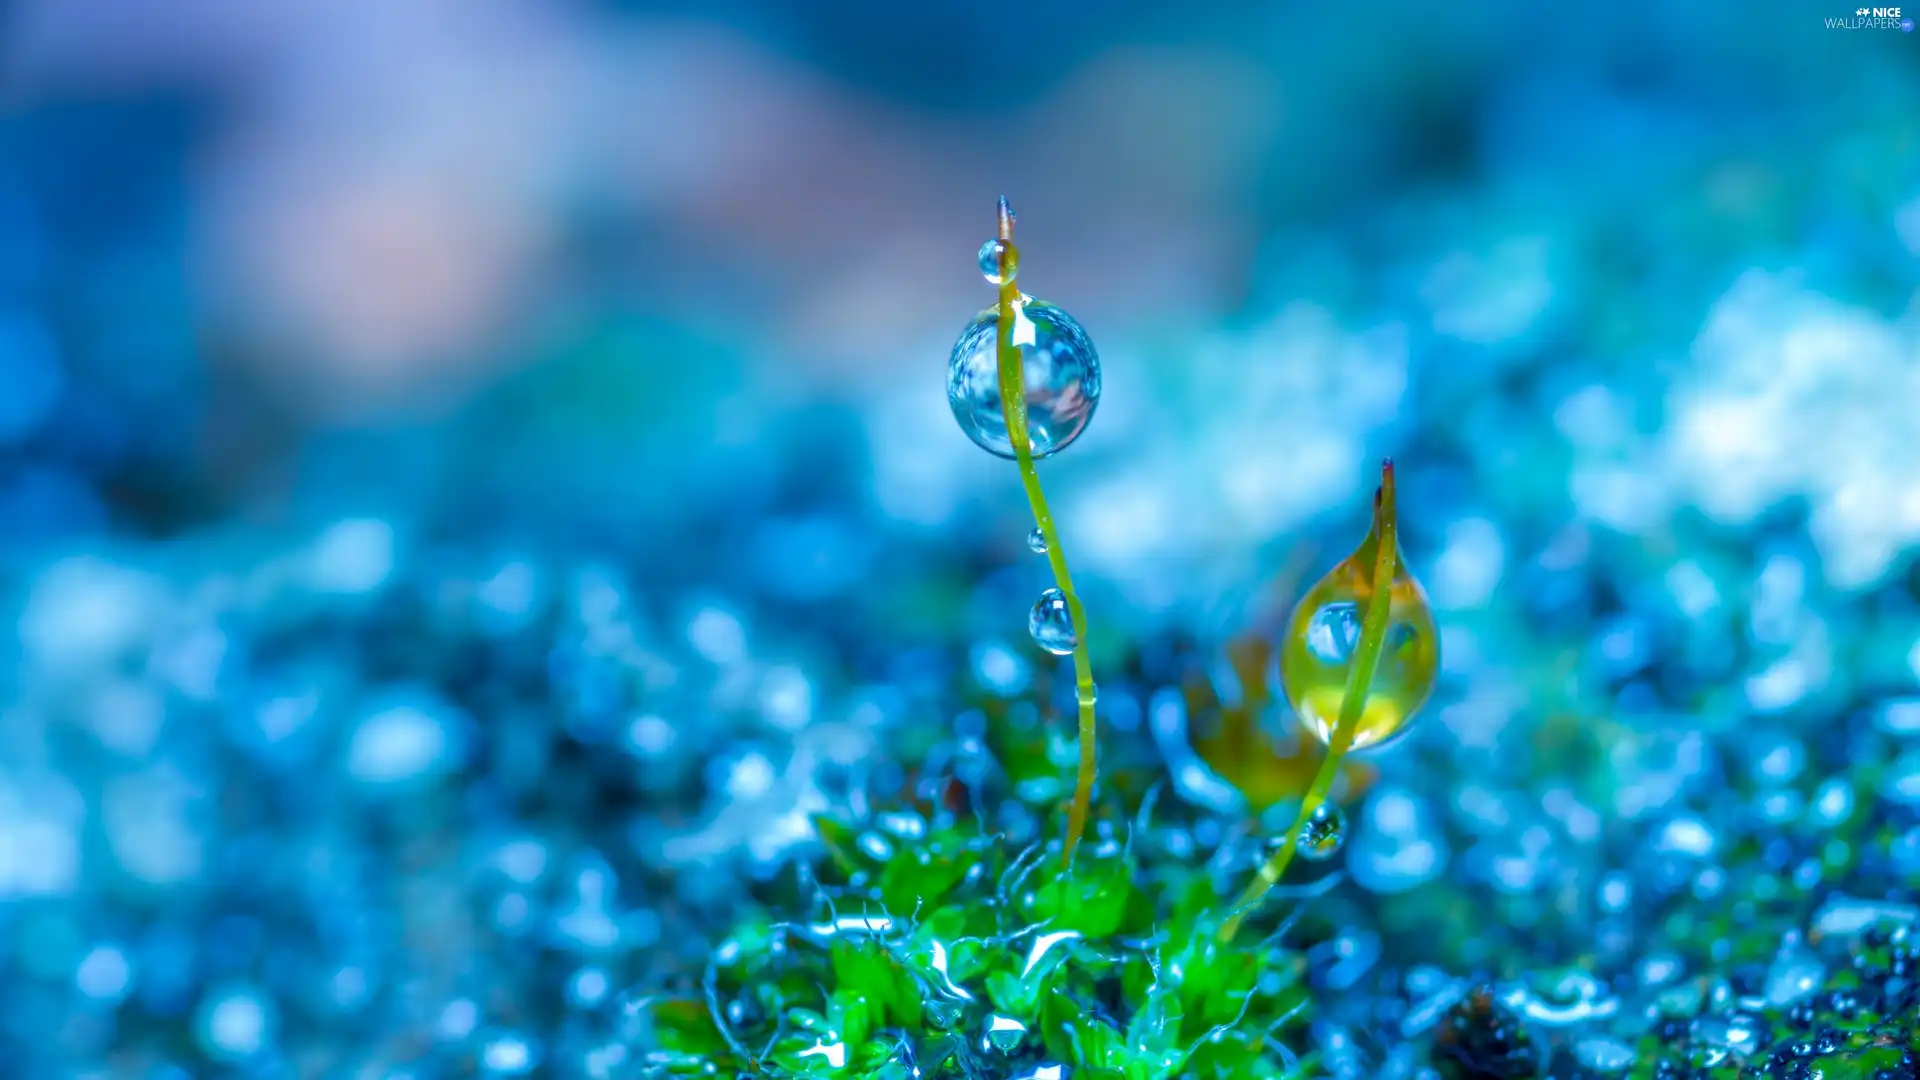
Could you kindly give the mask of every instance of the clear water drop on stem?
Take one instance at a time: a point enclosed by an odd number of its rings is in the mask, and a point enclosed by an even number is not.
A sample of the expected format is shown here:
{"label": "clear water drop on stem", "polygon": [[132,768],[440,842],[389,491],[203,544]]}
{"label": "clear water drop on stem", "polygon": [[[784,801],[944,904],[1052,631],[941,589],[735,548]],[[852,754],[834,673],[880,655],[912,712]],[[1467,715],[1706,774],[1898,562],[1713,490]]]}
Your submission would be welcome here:
{"label": "clear water drop on stem", "polygon": [[[1013,307],[1011,344],[1020,354],[1032,456],[1037,460],[1061,451],[1081,435],[1095,411],[1101,394],[1101,370],[1094,346],[1079,323],[1062,308],[1023,296]],[[1000,314],[997,306],[981,312],[961,333],[950,355],[948,379],[949,406],[961,428],[975,444],[1002,458],[1017,458],[1007,429],[999,383],[998,337]]]}
{"label": "clear water drop on stem", "polygon": [[[1291,615],[1280,649],[1281,686],[1305,728],[1324,744],[1332,743],[1354,663],[1361,650],[1365,616],[1374,592],[1373,576],[1383,528],[1394,514],[1390,485],[1383,484],[1371,530],[1357,549],[1308,590]],[[1387,626],[1381,650],[1352,739],[1352,750],[1379,744],[1405,730],[1432,694],[1439,666],[1439,633],[1424,589],[1409,571],[1404,556],[1397,551],[1388,596]]]}
{"label": "clear water drop on stem", "polygon": [[1297,851],[1300,856],[1312,861],[1323,861],[1330,858],[1338,852],[1344,843],[1348,829],[1346,816],[1340,808],[1329,803],[1322,803],[1307,821],[1298,838]]}
{"label": "clear water drop on stem", "polygon": [[1029,550],[1036,554],[1045,555],[1049,549],[1043,531],[1037,527],[1028,534],[1026,542]]}
{"label": "clear water drop on stem", "polygon": [[1056,655],[1066,655],[1072,653],[1077,644],[1077,636],[1065,595],[1056,587],[1043,592],[1030,613],[1028,627],[1033,640],[1042,648]]}
{"label": "clear water drop on stem", "polygon": [[1018,273],[1018,249],[1009,241],[996,238],[987,241],[979,250],[978,262],[981,273],[990,284],[999,285],[1015,280]]}

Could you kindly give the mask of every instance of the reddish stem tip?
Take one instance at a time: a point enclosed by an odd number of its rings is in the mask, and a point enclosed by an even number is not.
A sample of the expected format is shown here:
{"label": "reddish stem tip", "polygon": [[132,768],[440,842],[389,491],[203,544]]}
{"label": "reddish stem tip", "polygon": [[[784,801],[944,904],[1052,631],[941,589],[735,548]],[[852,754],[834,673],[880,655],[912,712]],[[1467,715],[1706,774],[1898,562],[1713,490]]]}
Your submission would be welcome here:
{"label": "reddish stem tip", "polygon": [[1394,467],[1391,457],[1383,460],[1381,484],[1377,490],[1375,503],[1376,513],[1383,521],[1392,522],[1395,511],[1395,478]]}

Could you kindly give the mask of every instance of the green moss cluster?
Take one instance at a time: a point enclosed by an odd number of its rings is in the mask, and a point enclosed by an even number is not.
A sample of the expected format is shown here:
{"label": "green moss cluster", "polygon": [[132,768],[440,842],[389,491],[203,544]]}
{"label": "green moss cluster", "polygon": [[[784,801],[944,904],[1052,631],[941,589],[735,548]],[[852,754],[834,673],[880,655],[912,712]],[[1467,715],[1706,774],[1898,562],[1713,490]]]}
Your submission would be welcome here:
{"label": "green moss cluster", "polygon": [[666,1074],[778,1077],[1105,1077],[1145,1080],[1191,1075],[1258,1078],[1304,1077],[1313,1063],[1296,1060],[1280,1041],[1305,1020],[1304,958],[1278,937],[1221,944],[1221,902],[1211,876],[1185,859],[1152,855],[1106,826],[1091,832],[1064,873],[1058,840],[1017,849],[973,824],[955,820],[929,828],[918,814],[892,813],[865,830],[832,819],[818,822],[830,858],[822,863],[812,922],[777,922],[761,914],[749,917],[720,945],[699,997],[649,1002],[642,1064]]}

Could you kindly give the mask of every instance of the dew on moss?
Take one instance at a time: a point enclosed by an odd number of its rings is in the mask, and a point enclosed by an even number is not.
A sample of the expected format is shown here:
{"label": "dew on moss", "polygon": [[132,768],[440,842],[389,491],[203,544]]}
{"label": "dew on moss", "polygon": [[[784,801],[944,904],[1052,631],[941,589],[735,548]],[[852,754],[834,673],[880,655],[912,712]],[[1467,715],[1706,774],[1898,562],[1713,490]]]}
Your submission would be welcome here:
{"label": "dew on moss", "polygon": [[1313,861],[1324,861],[1333,857],[1344,844],[1347,833],[1347,817],[1340,808],[1330,803],[1323,803],[1308,819],[1300,833],[1297,842],[1299,855]]}
{"label": "dew on moss", "polygon": [[1028,629],[1033,641],[1043,649],[1056,655],[1067,655],[1073,652],[1079,641],[1068,603],[1064,594],[1057,587],[1046,590],[1036,602],[1028,617]]}
{"label": "dew on moss", "polygon": [[[1086,429],[1101,398],[1102,382],[1099,358],[1083,327],[1066,311],[1043,301],[1024,298],[1014,306],[1011,346],[1019,352],[1032,457],[1047,458],[1073,443]],[[995,308],[983,311],[964,328],[949,357],[948,394],[951,410],[960,427],[975,444],[999,457],[1013,459],[1017,456],[1007,431],[999,378],[998,335],[1001,313]]]}
{"label": "dew on moss", "polygon": [[[1362,617],[1374,594],[1374,572],[1384,525],[1380,515],[1392,512],[1376,507],[1374,524],[1359,547],[1306,592],[1295,608],[1280,641],[1278,667],[1281,685],[1304,726],[1324,744],[1332,744],[1362,634]],[[1425,591],[1409,571],[1396,546],[1394,568],[1389,588],[1386,633],[1351,740],[1353,750],[1375,745],[1401,732],[1421,709],[1433,691],[1439,667],[1439,634]]]}
{"label": "dew on moss", "polygon": [[1000,285],[1013,281],[1018,276],[1019,254],[1017,248],[1012,242],[998,238],[987,240],[978,251],[978,267],[989,284]]}
{"label": "dew on moss", "polygon": [[1010,1053],[1019,1048],[1027,1033],[1027,1025],[1012,1017],[996,1014],[989,1018],[982,1039],[983,1049],[994,1049],[1004,1053]]}

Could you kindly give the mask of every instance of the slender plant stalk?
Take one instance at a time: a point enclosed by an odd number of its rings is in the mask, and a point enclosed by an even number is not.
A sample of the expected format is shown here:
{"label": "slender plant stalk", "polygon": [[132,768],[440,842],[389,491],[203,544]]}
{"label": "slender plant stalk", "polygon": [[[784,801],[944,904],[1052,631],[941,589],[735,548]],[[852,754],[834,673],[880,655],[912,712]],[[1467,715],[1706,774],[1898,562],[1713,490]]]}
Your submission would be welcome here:
{"label": "slender plant stalk", "polygon": [[1383,648],[1389,624],[1392,585],[1398,562],[1393,473],[1390,461],[1385,468],[1375,511],[1378,546],[1372,574],[1372,592],[1364,612],[1361,631],[1342,704],[1325,757],[1303,799],[1299,813],[1280,847],[1274,851],[1234,904],[1219,936],[1223,942],[1230,942],[1244,919],[1282,878],[1296,852],[1302,833],[1330,793],[1342,759],[1351,747]]}
{"label": "slender plant stalk", "polygon": [[[1012,342],[1012,331],[1022,295],[1013,280],[1007,279],[999,286],[997,348],[998,374],[1004,419],[1033,516],[1046,544],[1046,556],[1057,585],[1066,600],[1076,640],[1072,655],[1075,674],[1079,732],[1079,760],[1076,787],[1070,808],[1063,855],[1068,867],[1086,825],[1096,770],[1095,693],[1084,610],[1073,584],[1055,524],[1036,471],[1028,429],[1023,364],[1020,351]],[[998,239],[1012,245],[1014,217],[1004,196],[998,202]]]}

